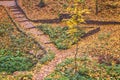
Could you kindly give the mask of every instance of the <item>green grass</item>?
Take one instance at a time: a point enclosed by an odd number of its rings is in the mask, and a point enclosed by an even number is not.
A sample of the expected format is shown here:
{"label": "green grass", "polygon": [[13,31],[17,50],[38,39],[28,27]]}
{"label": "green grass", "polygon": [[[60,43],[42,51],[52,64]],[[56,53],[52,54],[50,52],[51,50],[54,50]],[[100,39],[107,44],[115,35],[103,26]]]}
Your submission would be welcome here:
{"label": "green grass", "polygon": [[2,50],[1,48],[0,53],[0,72],[3,72],[12,73],[16,71],[25,71],[30,69],[30,67],[31,69],[34,64],[34,61],[27,56],[26,58],[23,54],[25,53],[17,52],[15,53],[11,51],[7,50]]}
{"label": "green grass", "polygon": [[7,49],[14,52],[19,51],[23,52],[24,53],[28,53],[30,49],[31,50],[36,50],[36,52],[39,48],[39,47],[34,41],[34,40],[20,32],[14,27],[13,26],[12,24],[8,23],[0,23],[0,42],[1,46],[0,44],[0,49]]}
{"label": "green grass", "polygon": [[36,58],[35,60],[33,56],[28,54],[30,50],[32,50],[36,51],[40,49],[38,45],[34,42],[34,40],[24,34],[20,32],[10,23],[9,22],[7,23],[2,22],[1,24],[0,22],[0,73],[4,72],[9,73],[10,73],[10,74],[15,72],[16,71],[25,71],[29,70],[33,67],[36,62]]}
{"label": "green grass", "polygon": [[0,59],[0,72],[3,72],[12,73],[16,71],[25,71],[30,69],[33,65],[32,61],[29,59],[25,57],[20,57],[16,56],[18,57],[10,56],[1,56]]}
{"label": "green grass", "polygon": [[22,74],[24,75],[20,75],[14,78],[17,80],[32,80],[33,75],[29,74]]}
{"label": "green grass", "polygon": [[101,40],[103,40],[109,38],[111,34],[111,32],[107,32],[107,33],[102,32],[102,33],[98,35],[98,39]]}
{"label": "green grass", "polygon": [[43,64],[44,64],[54,59],[55,57],[55,53],[54,53],[50,51],[48,53],[43,56],[40,60],[40,63]]}
{"label": "green grass", "polygon": [[32,80],[32,76],[33,77],[30,73],[26,74],[20,74],[16,76],[13,76],[7,75],[4,73],[5,74],[0,74],[0,80]]}
{"label": "green grass", "polygon": [[77,43],[80,39],[80,37],[84,35],[86,33],[84,31],[78,28],[78,31],[74,33],[71,35],[67,33],[68,29],[68,27],[54,27],[54,28],[49,25],[44,24],[44,25],[37,26],[38,28],[38,29],[42,30],[45,34],[49,35],[49,36],[51,40],[56,46],[58,49],[67,49],[71,47],[72,45]]}
{"label": "green grass", "polygon": [[91,60],[88,58],[89,59],[83,58],[77,58],[77,70],[75,73],[75,65],[73,57],[72,59],[67,59],[61,63],[56,66],[56,70],[44,79],[47,80],[109,80],[107,79],[112,80],[118,80],[120,79],[119,74],[120,76],[120,65],[118,64],[110,66],[104,64],[100,64],[96,62]]}
{"label": "green grass", "polygon": [[7,24],[3,23],[5,24],[0,24],[0,36],[2,37],[7,34],[5,33],[8,32],[9,34],[10,30],[12,30],[11,26],[13,26],[11,24]]}

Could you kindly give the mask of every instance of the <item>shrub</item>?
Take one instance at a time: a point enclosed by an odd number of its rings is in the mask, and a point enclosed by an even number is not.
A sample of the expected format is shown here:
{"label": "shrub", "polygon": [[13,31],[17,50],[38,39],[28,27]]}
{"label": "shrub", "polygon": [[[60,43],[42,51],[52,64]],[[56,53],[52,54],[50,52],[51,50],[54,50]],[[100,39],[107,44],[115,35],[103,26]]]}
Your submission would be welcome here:
{"label": "shrub", "polygon": [[23,57],[7,56],[1,56],[0,59],[0,72],[5,72],[3,71],[10,73],[12,73],[16,71],[22,71],[29,70],[33,65],[33,64],[30,60],[30,59]]}
{"label": "shrub", "polygon": [[41,63],[43,64],[47,62],[52,60],[55,56],[55,53],[54,53],[50,51],[49,50],[48,54],[44,55],[40,60]]}
{"label": "shrub", "polygon": [[2,37],[8,33],[11,32],[9,31],[13,29],[11,27],[12,25],[11,24],[1,23],[0,24],[0,37]]}
{"label": "shrub", "polygon": [[26,57],[22,56],[22,53],[19,52],[17,53],[16,54],[10,51],[4,50],[0,50],[0,72],[3,72],[12,73],[16,71],[22,71],[29,70],[33,65],[33,64],[32,60]]}
{"label": "shrub", "polygon": [[32,80],[32,76],[33,78],[32,74],[28,73],[30,74],[27,73],[25,74],[13,75],[8,75],[5,73],[0,73],[0,80]]}
{"label": "shrub", "polygon": [[81,36],[82,36],[86,33],[84,31],[79,28],[77,28],[77,32],[75,32],[71,35],[72,34],[68,34],[68,27],[56,27],[54,28],[49,25],[42,25],[38,26],[38,29],[42,30],[45,34],[48,34],[51,40],[56,46],[58,49],[67,49],[71,47],[71,46],[79,41]]}
{"label": "shrub", "polygon": [[15,76],[15,80],[32,80],[33,75],[31,74],[21,74],[17,76]]}
{"label": "shrub", "polygon": [[36,51],[40,49],[33,39],[26,35],[21,32],[20,32],[13,26],[11,25],[13,24],[7,23],[0,23],[0,45],[1,43],[0,48],[1,49],[11,50],[13,52],[19,51],[24,53],[28,53],[29,49],[30,51],[31,49]]}

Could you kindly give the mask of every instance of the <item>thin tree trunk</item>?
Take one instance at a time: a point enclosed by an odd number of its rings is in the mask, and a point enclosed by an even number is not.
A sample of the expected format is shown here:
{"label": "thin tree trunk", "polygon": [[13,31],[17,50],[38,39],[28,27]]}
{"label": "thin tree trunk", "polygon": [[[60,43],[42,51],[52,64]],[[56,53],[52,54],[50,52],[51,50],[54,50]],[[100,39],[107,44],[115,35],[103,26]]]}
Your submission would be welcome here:
{"label": "thin tree trunk", "polygon": [[96,16],[98,13],[98,0],[95,0],[96,8]]}
{"label": "thin tree trunk", "polygon": [[78,48],[78,42],[76,45],[76,50],[74,60],[75,58],[75,74],[77,71],[77,60]]}
{"label": "thin tree trunk", "polygon": [[44,0],[40,0],[39,6],[41,7],[41,8],[45,6],[45,4]]}

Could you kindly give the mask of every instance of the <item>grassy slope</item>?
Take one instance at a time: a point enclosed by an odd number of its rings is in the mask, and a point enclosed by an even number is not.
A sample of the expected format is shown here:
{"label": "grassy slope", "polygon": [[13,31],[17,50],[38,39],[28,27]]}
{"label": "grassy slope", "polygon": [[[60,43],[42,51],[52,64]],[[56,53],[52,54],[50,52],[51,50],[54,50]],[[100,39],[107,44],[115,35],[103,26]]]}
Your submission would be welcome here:
{"label": "grassy slope", "polygon": [[[15,70],[15,67],[17,70],[19,66],[20,67],[21,64],[21,70],[22,70],[23,67],[22,66],[25,65],[27,65],[25,64],[30,61],[28,59],[31,58],[32,62],[32,63],[37,62],[34,60],[36,60],[33,56],[29,55],[29,51],[36,52],[39,50],[40,50],[38,45],[36,44],[35,44],[34,40],[29,37],[18,31],[14,25],[12,23],[8,17],[4,9],[2,8],[4,7],[0,7],[0,34],[0,55],[1,59],[0,60],[4,60],[4,62],[6,62],[6,64],[4,64],[2,63],[4,66],[9,67],[9,70],[15,71],[11,69],[13,68],[14,67]],[[20,80],[20,78],[27,77],[27,78],[31,78],[31,74],[30,72],[32,71],[21,72],[20,70],[20,72],[21,73],[17,72],[12,76],[13,75],[9,75],[5,72],[0,72],[0,79],[3,80]],[[9,62],[11,63],[9,66],[7,65],[7,62],[9,65]],[[27,64],[28,66],[30,64],[31,66],[31,62]],[[6,56],[8,61],[5,60],[7,59],[4,59]],[[27,61],[26,63],[25,60],[26,58],[27,60]],[[7,71],[5,70],[1,69],[3,70],[1,71]],[[10,66],[12,66],[14,66],[12,67],[11,68]],[[20,65],[18,66],[17,66],[15,65]],[[13,60],[18,60],[16,61]],[[41,54],[43,54],[42,52]],[[11,61],[13,62],[11,62],[9,61]],[[2,66],[1,64],[0,66]],[[7,72],[9,72],[8,70]],[[3,61],[0,61],[1,62]],[[20,61],[22,62],[19,62]],[[27,69],[27,66],[26,67]],[[11,71],[10,72],[11,74]]]}
{"label": "grassy slope", "polygon": [[[105,24],[107,25],[94,23],[93,24],[89,24],[81,25],[82,26],[96,26],[94,27],[99,26],[101,29],[102,30],[98,33],[87,38],[86,38],[79,42],[79,54],[77,55],[81,55],[83,52],[83,55],[90,56],[90,57],[93,63],[95,60],[98,63],[103,63],[107,65],[118,64],[120,64],[119,58],[120,56],[120,25],[114,24]],[[90,16],[87,16],[91,19],[98,21],[119,21],[120,17],[119,19],[119,14],[112,14],[110,13],[110,9],[108,11],[103,9],[103,12],[100,12],[97,16],[92,13],[96,12],[94,10],[95,6],[91,0],[90,1],[92,2],[88,3],[90,9],[91,8],[92,8]],[[26,7],[24,7],[27,11],[27,6],[28,8],[27,4]],[[112,8],[111,10],[113,10],[112,13],[115,13],[113,9]],[[29,6],[30,7],[33,5]],[[23,6],[25,6],[24,4]]]}
{"label": "grassy slope", "polygon": [[[120,79],[119,74],[120,76],[120,66],[116,67],[117,68],[113,67],[116,65],[120,65],[120,25],[114,24],[103,25],[102,23],[101,25],[95,24],[88,24],[82,25],[81,23],[81,26],[99,26],[101,29],[101,31],[96,34],[93,35],[81,40],[79,43],[79,48],[78,55],[77,57],[81,59],[82,58],[88,58],[88,60],[79,60],[77,61],[79,66],[80,72],[80,73],[84,73],[79,75],[81,75],[81,78],[78,78],[78,80],[85,80],[89,78],[95,78],[95,79],[99,77],[99,79],[98,80],[100,79],[100,76],[105,79],[111,79],[115,80],[113,79],[118,80]],[[70,79],[72,80],[70,76],[70,78],[66,78],[67,75],[72,75],[70,74],[69,73],[73,73],[74,75],[74,70],[73,72],[69,72],[70,70],[74,68],[74,63],[69,65],[64,66],[56,67],[57,68],[49,77],[48,75],[48,80],[65,80]],[[102,64],[103,65],[102,67],[98,66]],[[73,47],[75,48],[75,44]],[[92,71],[93,72],[90,72],[88,71]],[[83,67],[87,66],[86,67],[86,68]],[[87,72],[86,72],[87,69],[88,72]],[[72,61],[67,61],[70,62]],[[111,66],[112,64],[113,66]],[[81,71],[82,70],[84,71]],[[68,74],[67,72],[68,71]],[[77,76],[77,73],[76,74]]]}
{"label": "grassy slope", "polygon": [[8,49],[12,49],[10,50],[15,51],[19,50],[25,53],[29,53],[30,50],[37,51],[39,48],[40,47],[36,44],[34,42],[31,38],[18,31],[11,22],[6,13],[2,7],[0,7],[1,12],[0,13],[0,18],[1,30],[3,30],[0,37],[0,43],[3,45],[0,45],[0,48],[3,49],[7,48]]}
{"label": "grassy slope", "polygon": [[[71,63],[72,61],[67,60],[66,63],[60,63],[63,65],[56,67],[55,73],[54,71],[46,80],[74,80],[71,78],[75,77],[73,78],[77,77],[77,80],[85,80],[89,79],[93,80],[98,78],[98,80],[100,80],[100,76],[102,79],[106,79],[110,80],[113,79],[118,80],[120,79],[119,74],[120,76],[120,66],[117,65],[120,65],[120,25],[116,25],[112,24],[114,25],[99,25],[101,29],[102,30],[98,33],[84,39],[79,42],[79,49],[78,53],[77,58],[79,58],[77,62],[79,67],[77,68],[79,69],[78,73],[75,74],[73,70],[74,68],[74,63],[75,62]],[[92,24],[90,25],[82,25],[85,26],[97,26]],[[78,75],[79,73],[79,76],[74,76],[77,75]],[[69,63],[71,64],[68,64]],[[118,67],[115,67],[116,66]]]}
{"label": "grassy slope", "polygon": [[[1,58],[0,61],[1,62],[1,60],[3,60],[5,61],[2,61],[2,64],[7,67],[11,67],[8,69],[9,70],[12,68],[21,67],[20,69],[23,71],[18,71],[14,72],[12,69],[13,74],[7,74],[7,72],[9,72],[10,71],[4,70],[3,70],[4,72],[0,72],[0,80],[17,80],[24,79],[24,78],[28,80],[30,79],[31,80],[32,76],[35,73],[40,70],[41,66],[48,63],[50,61],[55,57],[55,54],[51,51],[48,52],[48,54],[44,55],[42,59],[40,55],[42,55],[43,54],[42,49],[41,51],[39,47],[34,41],[34,40],[29,37],[18,31],[14,25],[13,25],[11,21],[8,17],[5,11],[1,6],[0,8],[0,38],[0,57],[4,57],[5,58]],[[28,65],[32,66],[31,65],[31,63],[33,63],[32,65],[33,67],[24,71],[22,68],[27,68]],[[9,63],[7,64],[4,64],[4,62]],[[23,65],[27,65],[24,67],[23,66]],[[7,60],[5,59],[7,56]],[[12,64],[10,65],[8,65],[10,63]],[[11,60],[13,62],[10,62]],[[0,65],[1,67],[2,65],[0,64]],[[30,59],[32,60],[27,60]],[[20,64],[21,66],[18,65]],[[17,63],[17,67],[16,65]],[[12,67],[10,66],[14,66]],[[8,71],[6,72],[4,71]],[[33,55],[30,55],[31,54]],[[37,59],[38,58],[40,59]],[[37,65],[34,65],[35,64]]]}

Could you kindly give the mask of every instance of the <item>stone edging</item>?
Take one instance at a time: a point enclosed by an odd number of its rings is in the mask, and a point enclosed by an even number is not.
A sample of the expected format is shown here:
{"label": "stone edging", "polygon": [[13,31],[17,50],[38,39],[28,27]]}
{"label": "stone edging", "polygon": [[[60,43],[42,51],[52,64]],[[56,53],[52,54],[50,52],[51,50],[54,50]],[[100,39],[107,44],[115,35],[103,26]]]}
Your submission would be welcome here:
{"label": "stone edging", "polygon": [[34,40],[34,41],[40,48],[40,50],[41,48],[46,55],[47,51],[43,48],[45,47],[43,47],[31,36],[27,34],[26,34],[25,30],[19,27],[21,25],[18,25],[10,15],[6,8],[7,7],[2,6],[6,12],[8,16],[17,29],[17,30],[25,35],[30,37],[30,38]]}
{"label": "stone edging", "polygon": [[[98,27],[88,32],[83,36],[80,38],[84,38],[94,34],[100,31],[100,27]],[[16,4],[19,8],[24,14],[27,19],[32,22],[36,21],[29,18],[21,7],[18,1],[19,0],[15,0]]]}

